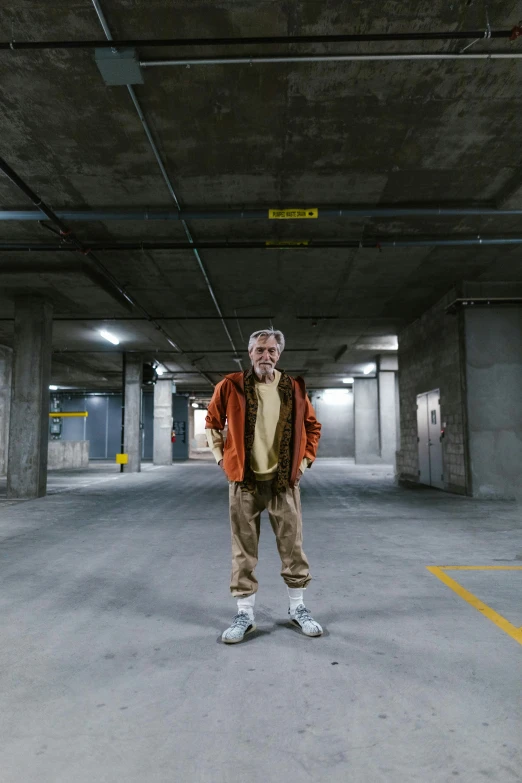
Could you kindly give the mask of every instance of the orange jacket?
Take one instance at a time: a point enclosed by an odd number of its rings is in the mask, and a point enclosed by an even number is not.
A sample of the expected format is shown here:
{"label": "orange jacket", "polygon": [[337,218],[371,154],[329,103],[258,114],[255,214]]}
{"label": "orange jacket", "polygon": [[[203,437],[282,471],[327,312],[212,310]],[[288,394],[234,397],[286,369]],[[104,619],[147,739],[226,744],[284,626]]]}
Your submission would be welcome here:
{"label": "orange jacket", "polygon": [[[245,429],[246,401],[244,389],[244,373],[237,372],[226,376],[216,387],[206,415],[206,428],[223,430],[228,420],[228,433],[224,450],[224,469],[230,481],[240,482],[244,479],[245,457]],[[303,378],[292,378],[293,404],[292,418],[293,422],[292,455],[290,485],[294,486],[300,465],[305,455],[309,460],[314,461],[320,436],[321,425],[316,419],[314,410],[306,393],[306,389]]]}

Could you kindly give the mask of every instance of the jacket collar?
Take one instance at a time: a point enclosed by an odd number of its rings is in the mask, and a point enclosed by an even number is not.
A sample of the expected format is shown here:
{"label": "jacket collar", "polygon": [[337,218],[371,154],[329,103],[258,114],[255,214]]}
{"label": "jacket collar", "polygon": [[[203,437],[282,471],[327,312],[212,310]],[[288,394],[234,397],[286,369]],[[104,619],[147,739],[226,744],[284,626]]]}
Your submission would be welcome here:
{"label": "jacket collar", "polygon": [[[244,387],[246,378],[251,376],[253,372],[251,367],[245,371],[232,373],[225,376],[225,378],[232,382],[235,387],[244,395]],[[300,393],[304,399],[306,396],[306,387],[304,379],[300,376],[295,377],[289,376],[292,382],[294,388],[294,392]],[[277,369],[283,374],[286,372],[278,367]]]}

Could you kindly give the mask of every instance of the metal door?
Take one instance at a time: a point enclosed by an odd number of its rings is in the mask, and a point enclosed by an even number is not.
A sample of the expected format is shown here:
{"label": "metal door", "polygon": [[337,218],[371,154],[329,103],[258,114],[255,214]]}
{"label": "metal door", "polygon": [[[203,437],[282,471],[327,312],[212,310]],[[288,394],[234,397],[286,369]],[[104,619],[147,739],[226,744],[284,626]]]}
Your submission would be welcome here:
{"label": "metal door", "polygon": [[85,403],[85,409],[88,413],[88,417],[86,421],[86,439],[90,441],[89,452],[90,459],[107,459],[107,432],[108,402],[106,396],[87,396]]}
{"label": "metal door", "polygon": [[121,453],[123,451],[121,443],[122,431],[122,395],[108,397],[108,422],[107,445],[107,458],[114,462],[117,453]]}
{"label": "metal door", "polygon": [[417,396],[417,416],[419,471],[419,482],[425,484],[442,489],[444,488],[443,473],[442,443],[440,404],[440,391],[437,389]]}
{"label": "metal door", "polygon": [[153,447],[154,427],[153,423],[154,409],[154,393],[144,393],[142,397],[142,412],[143,428],[142,451],[142,460],[153,460]]}
{"label": "metal door", "polygon": [[441,489],[444,487],[443,478],[442,446],[441,437],[440,404],[440,394],[439,390],[435,390],[428,393],[427,397],[430,461],[430,485]]}
{"label": "metal door", "polygon": [[428,394],[422,394],[417,396],[417,421],[418,443],[419,475],[419,482],[422,484],[430,485],[430,453],[429,440],[428,417]]}
{"label": "metal door", "polygon": [[188,427],[188,397],[180,395],[173,395],[173,429],[175,433],[176,439],[172,446],[172,456],[173,460],[184,460],[188,459],[189,450]]}

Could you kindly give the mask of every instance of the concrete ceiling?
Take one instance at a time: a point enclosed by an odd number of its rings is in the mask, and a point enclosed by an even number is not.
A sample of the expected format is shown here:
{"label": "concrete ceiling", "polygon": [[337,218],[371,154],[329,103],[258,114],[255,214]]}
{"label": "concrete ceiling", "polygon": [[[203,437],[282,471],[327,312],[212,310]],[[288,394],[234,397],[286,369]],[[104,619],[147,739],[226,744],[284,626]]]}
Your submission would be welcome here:
{"label": "concrete ceiling", "polygon": [[[522,62],[514,60],[318,63],[143,68],[144,84],[134,88],[182,207],[192,209],[348,205],[483,205],[522,208],[521,93]],[[393,350],[393,335],[461,280],[522,281],[522,246],[273,250],[206,250],[200,254],[236,347],[242,351],[250,333],[271,323],[285,332],[289,350],[280,365],[301,372],[312,386],[340,385],[342,376],[360,372],[377,354]],[[113,388],[121,383],[121,350],[142,351],[147,359],[158,358],[175,374],[181,389],[211,389],[200,370],[214,381],[237,368],[233,351],[192,250],[99,251],[98,257],[138,303],[157,319],[183,352],[175,352],[161,333],[138,312],[130,313],[85,273],[80,254],[12,251],[0,253],[0,344],[12,344],[14,298],[23,293],[41,293],[55,304],[53,384]],[[52,209],[175,209],[126,87],[105,85],[91,49],[39,51],[0,51],[0,155]],[[483,2],[293,1],[103,0],[102,6],[114,38],[221,37],[483,29],[486,23]],[[379,237],[521,236],[520,217],[433,217],[288,221],[248,220],[198,220],[188,224],[195,240],[360,239]],[[13,0],[0,10],[0,40],[100,40],[105,38],[91,1]],[[68,222],[81,241],[186,240],[180,222],[142,221]],[[306,52],[458,52],[467,42],[441,42],[301,46]],[[37,222],[0,222],[0,242],[36,243],[57,240]],[[520,20],[519,2],[488,2],[491,26],[510,30]],[[0,209],[32,209],[32,205],[9,180],[0,175]],[[475,51],[522,51],[520,41],[478,41]],[[180,55],[180,50],[143,48],[137,52],[143,60]],[[97,334],[105,323],[122,339],[115,349]],[[248,48],[248,55],[282,51],[267,45]],[[189,51],[191,55],[224,54],[219,48]],[[225,54],[246,53],[243,46]]]}

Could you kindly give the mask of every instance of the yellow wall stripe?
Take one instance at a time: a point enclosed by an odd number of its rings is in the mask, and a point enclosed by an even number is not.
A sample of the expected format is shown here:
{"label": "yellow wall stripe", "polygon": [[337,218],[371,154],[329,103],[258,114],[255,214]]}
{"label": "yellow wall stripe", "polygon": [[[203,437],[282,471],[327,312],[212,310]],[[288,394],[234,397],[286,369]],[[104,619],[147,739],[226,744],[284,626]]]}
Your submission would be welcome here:
{"label": "yellow wall stripe", "polygon": [[88,417],[88,411],[83,411],[81,412],[53,412],[49,413],[49,417],[53,418],[74,417]]}
{"label": "yellow wall stripe", "polygon": [[512,624],[502,616],[492,609],[463,587],[455,580],[446,574],[444,570],[521,570],[522,566],[490,566],[486,567],[476,566],[427,566],[427,570],[429,571],[455,592],[458,596],[467,602],[516,641],[522,645],[522,628],[518,628]]}

